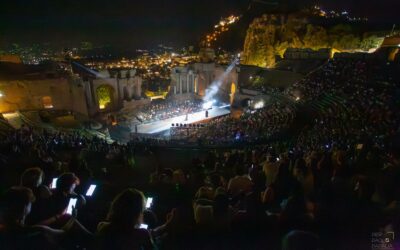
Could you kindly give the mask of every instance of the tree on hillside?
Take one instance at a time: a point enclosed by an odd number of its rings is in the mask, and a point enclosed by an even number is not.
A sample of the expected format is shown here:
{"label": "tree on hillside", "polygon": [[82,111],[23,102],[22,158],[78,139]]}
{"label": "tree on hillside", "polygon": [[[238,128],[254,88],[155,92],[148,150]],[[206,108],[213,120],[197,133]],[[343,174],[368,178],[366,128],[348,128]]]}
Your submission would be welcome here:
{"label": "tree on hillside", "polygon": [[327,48],[328,46],[328,35],[326,29],[320,26],[315,26],[311,24],[307,24],[307,31],[303,39],[304,47],[309,48],[316,50],[323,48]]}

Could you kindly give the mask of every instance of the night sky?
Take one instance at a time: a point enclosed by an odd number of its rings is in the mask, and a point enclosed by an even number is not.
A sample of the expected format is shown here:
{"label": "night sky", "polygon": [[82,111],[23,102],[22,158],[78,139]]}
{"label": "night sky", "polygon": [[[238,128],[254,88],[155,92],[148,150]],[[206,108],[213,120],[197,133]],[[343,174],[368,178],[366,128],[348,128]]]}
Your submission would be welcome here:
{"label": "night sky", "polygon": [[[77,43],[81,41],[90,41],[96,45],[107,44],[114,46],[149,47],[162,43],[177,46],[197,43],[202,36],[223,16],[231,14],[239,14],[246,10],[251,0],[132,0],[4,0],[0,0],[0,44],[4,45],[14,42],[20,43],[49,42],[56,44],[65,45]],[[320,0],[320,5],[325,7],[351,11],[355,15],[366,16],[375,21],[400,24],[400,0]],[[264,1],[275,1],[286,4],[286,6],[301,5],[312,0],[260,0]],[[266,5],[258,3],[258,7],[266,7]]]}

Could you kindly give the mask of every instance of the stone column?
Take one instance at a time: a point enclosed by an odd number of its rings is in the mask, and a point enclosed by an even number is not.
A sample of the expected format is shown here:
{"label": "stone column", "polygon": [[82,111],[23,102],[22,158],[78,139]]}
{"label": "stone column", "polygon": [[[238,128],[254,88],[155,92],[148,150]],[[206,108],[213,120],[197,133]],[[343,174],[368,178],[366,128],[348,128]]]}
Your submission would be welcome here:
{"label": "stone column", "polygon": [[187,74],[186,79],[187,80],[186,83],[186,93],[190,93],[189,84],[189,74]]}
{"label": "stone column", "polygon": [[180,93],[182,96],[182,83],[181,74],[179,74],[179,83]]}
{"label": "stone column", "polygon": [[194,93],[197,94],[198,94],[198,75],[195,75],[194,78],[194,87],[193,90],[194,88]]}

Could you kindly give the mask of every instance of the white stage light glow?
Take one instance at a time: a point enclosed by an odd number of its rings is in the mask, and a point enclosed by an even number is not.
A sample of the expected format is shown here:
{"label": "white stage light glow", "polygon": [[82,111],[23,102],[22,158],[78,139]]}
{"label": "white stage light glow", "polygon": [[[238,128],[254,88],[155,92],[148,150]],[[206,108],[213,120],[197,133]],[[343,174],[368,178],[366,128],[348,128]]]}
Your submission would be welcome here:
{"label": "white stage light glow", "polygon": [[211,109],[213,105],[216,101],[214,100],[210,100],[212,101],[208,101],[202,104],[204,105],[202,106],[204,110],[206,110]]}
{"label": "white stage light glow", "polygon": [[223,74],[221,75],[211,83],[211,84],[206,90],[206,94],[203,99],[203,100],[207,102],[213,99],[215,95],[217,95],[218,92],[225,79],[234,68],[237,63],[239,62],[239,58],[236,57],[232,62],[227,68]]}

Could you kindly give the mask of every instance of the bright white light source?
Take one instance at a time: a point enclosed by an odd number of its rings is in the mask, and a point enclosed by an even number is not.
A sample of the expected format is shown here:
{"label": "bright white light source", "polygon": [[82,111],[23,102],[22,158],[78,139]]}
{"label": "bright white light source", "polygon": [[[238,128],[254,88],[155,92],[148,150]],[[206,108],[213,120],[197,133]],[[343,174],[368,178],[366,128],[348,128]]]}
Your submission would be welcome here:
{"label": "bright white light source", "polygon": [[300,97],[298,96],[294,99],[297,101],[301,100],[300,99]]}
{"label": "bright white light source", "polygon": [[57,185],[56,186],[58,178],[53,178],[52,181],[50,188],[53,189],[55,189]]}
{"label": "bright white light source", "polygon": [[90,185],[90,186],[86,193],[86,196],[92,196],[96,188],[96,185],[92,185],[94,184]]}
{"label": "bright white light source", "polygon": [[208,101],[204,103],[203,104],[203,109],[208,110],[206,109],[211,109],[213,104],[215,103],[215,100],[210,100],[212,101]]}
{"label": "bright white light source", "polygon": [[264,107],[264,102],[262,101],[260,101],[256,103],[255,102],[254,107],[256,109],[260,109]]}
{"label": "bright white light source", "polygon": [[146,208],[150,208],[152,204],[153,200],[153,198],[152,197],[148,197],[146,203]]}
{"label": "bright white light source", "polygon": [[76,206],[77,200],[76,198],[70,198],[69,203],[67,208],[67,212],[66,212],[67,214],[72,215],[73,208],[77,207]]}
{"label": "bright white light source", "polygon": [[4,95],[0,90],[0,98],[4,96]]}

